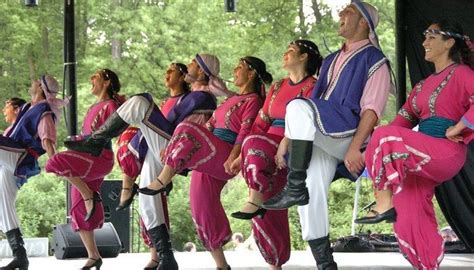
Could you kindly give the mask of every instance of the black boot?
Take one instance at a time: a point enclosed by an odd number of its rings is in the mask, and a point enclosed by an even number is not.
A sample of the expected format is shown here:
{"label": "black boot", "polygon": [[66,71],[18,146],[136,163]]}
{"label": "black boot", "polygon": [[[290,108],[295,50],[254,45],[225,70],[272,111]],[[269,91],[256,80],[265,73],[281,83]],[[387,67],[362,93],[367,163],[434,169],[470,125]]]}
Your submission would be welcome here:
{"label": "black boot", "polygon": [[11,249],[13,254],[13,260],[7,265],[0,268],[2,270],[13,270],[17,269],[22,270],[27,270],[29,265],[29,260],[28,262],[26,251],[24,247],[24,242],[19,228],[17,228],[6,232],[6,236]]}
{"label": "black boot", "polygon": [[306,170],[307,170],[312,156],[313,142],[311,141],[295,140],[290,140],[288,168],[289,170],[287,178],[287,183],[281,192],[269,199],[263,204],[263,208],[270,209],[285,209],[295,205],[306,205],[309,201],[309,195],[305,180],[307,176]]}
{"label": "black boot", "polygon": [[68,149],[76,151],[89,153],[95,156],[99,156],[104,148],[110,145],[111,139],[120,135],[129,125],[121,118],[117,112],[116,112],[109,116],[109,117],[103,125],[99,129],[95,131],[88,137],[82,140],[66,140],[64,143]]}
{"label": "black boot", "polygon": [[334,261],[332,253],[333,253],[329,240],[329,236],[324,237],[308,241],[311,248],[312,254],[316,261],[318,270],[337,270],[337,265]]}
{"label": "black boot", "polygon": [[168,230],[165,224],[161,225],[148,230],[151,240],[157,251],[160,259],[157,268],[159,270],[179,270],[178,265],[174,257],[168,232]]}

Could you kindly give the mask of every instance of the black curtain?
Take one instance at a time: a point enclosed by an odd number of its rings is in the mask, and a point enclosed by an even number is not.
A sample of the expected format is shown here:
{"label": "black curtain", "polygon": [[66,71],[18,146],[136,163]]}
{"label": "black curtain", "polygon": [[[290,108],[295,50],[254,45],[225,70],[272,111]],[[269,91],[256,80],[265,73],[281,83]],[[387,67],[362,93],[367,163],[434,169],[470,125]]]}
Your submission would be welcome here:
{"label": "black curtain", "polygon": [[[406,50],[410,76],[412,86],[422,79],[426,77],[434,71],[433,66],[424,60],[424,52],[422,44],[424,38],[422,33],[434,19],[445,18],[451,21],[455,21],[461,24],[466,34],[474,40],[474,1],[468,0],[443,0],[417,1],[403,0],[403,8],[406,15],[406,19],[403,26],[405,30]],[[436,197],[443,212],[448,222],[459,237],[470,249],[474,251],[474,143],[470,144],[466,162],[462,170],[453,179],[436,188]]]}

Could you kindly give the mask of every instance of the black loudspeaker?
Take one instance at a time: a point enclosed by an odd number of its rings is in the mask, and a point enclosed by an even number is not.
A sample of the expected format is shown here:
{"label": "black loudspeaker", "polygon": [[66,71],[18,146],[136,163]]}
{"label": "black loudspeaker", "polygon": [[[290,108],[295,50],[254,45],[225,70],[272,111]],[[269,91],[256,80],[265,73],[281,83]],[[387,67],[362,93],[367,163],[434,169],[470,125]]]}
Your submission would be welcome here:
{"label": "black loudspeaker", "polygon": [[[73,231],[70,224],[60,224],[55,226],[54,225],[52,239],[51,250],[57,259],[78,258],[88,258],[87,252],[82,242],[78,232]],[[122,248],[120,240],[114,227],[111,223],[104,223],[103,227],[94,231],[96,243],[101,256],[105,258],[109,257],[117,257]]]}
{"label": "black loudspeaker", "polygon": [[38,5],[38,0],[25,0],[25,6],[32,7],[34,7]]}
{"label": "black loudspeaker", "polygon": [[236,8],[235,4],[236,0],[224,0],[225,10],[227,12],[236,12]]}
{"label": "black loudspeaker", "polygon": [[130,252],[130,219],[131,221],[130,212],[130,208],[121,211],[117,211],[114,209],[118,206],[120,198],[120,193],[122,185],[122,181],[118,180],[107,180],[102,183],[101,189],[101,194],[103,201],[105,220],[105,222],[111,222],[118,234],[122,244],[123,248],[121,252]]}

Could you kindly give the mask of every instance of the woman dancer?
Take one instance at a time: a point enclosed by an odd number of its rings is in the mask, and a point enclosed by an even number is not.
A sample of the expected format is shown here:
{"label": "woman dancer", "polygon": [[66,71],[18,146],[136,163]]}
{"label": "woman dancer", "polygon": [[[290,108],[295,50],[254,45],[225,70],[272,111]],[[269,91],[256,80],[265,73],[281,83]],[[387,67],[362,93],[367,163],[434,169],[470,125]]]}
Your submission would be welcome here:
{"label": "woman dancer", "polygon": [[[80,237],[86,248],[88,255],[88,259],[82,269],[90,269],[94,267],[98,270],[102,266],[102,261],[94,237],[94,230],[102,227],[104,220],[104,213],[100,193],[100,187],[104,180],[104,177],[112,170],[114,162],[114,155],[110,144],[99,156],[94,156],[90,154],[73,151],[67,151],[61,152],[53,156],[45,165],[45,170],[47,171],[66,178],[72,185],[71,194],[71,224],[74,230],[79,232]],[[118,76],[111,69],[102,69],[94,73],[90,78],[92,86],[91,90],[91,94],[97,98],[97,102],[90,107],[84,119],[82,129],[82,135],[88,135],[102,126],[109,116],[113,114],[123,101],[123,97],[117,95],[121,88]]]}
{"label": "woman dancer", "polygon": [[[216,99],[213,93],[220,93],[224,92],[222,80],[218,76],[220,69],[220,63],[216,56],[208,54],[198,54],[188,65],[185,80],[191,84],[192,91],[183,97],[171,110],[166,118],[153,102],[153,98],[147,93],[134,96],[128,100],[109,118],[101,129],[95,132],[89,137],[83,140],[64,142],[68,148],[91,153],[96,155],[102,151],[103,147],[109,143],[112,138],[121,134],[130,124],[139,127],[150,150],[146,153],[140,176],[140,186],[145,187],[155,178],[162,168],[160,154],[167,145],[176,125],[186,120],[201,123],[209,118],[216,106]],[[170,270],[179,269],[174,257],[169,234],[169,228],[166,223],[161,196],[140,196],[140,213],[152,241],[159,254],[160,261],[158,266],[159,270]],[[170,191],[170,185],[166,190]]]}
{"label": "woman dancer", "polygon": [[[140,189],[143,194],[152,195],[165,191],[164,186],[171,182],[173,176],[185,169],[194,169],[191,179],[190,196],[191,210],[198,234],[205,246],[211,253],[216,263],[217,269],[230,269],[221,247],[231,239],[231,232],[229,224],[220,200],[220,193],[225,185],[234,175],[230,170],[230,164],[239,156],[243,139],[248,133],[255,118],[263,103],[264,84],[271,82],[272,76],[267,72],[265,62],[255,57],[248,56],[241,59],[234,70],[234,84],[240,89],[239,94],[229,98],[216,109],[212,118],[203,126],[187,122],[182,123],[177,127],[165,152],[165,167],[156,180],[148,188]],[[223,166],[216,166],[216,164],[223,164]]]}
{"label": "woman dancer", "polygon": [[[390,125],[376,129],[368,145],[365,157],[369,174],[374,184],[376,199],[376,204],[367,216],[356,220],[357,223],[377,223],[383,221],[394,222],[394,229],[401,251],[416,269],[438,269],[444,254],[444,243],[437,229],[437,224],[432,202],[435,187],[454,177],[462,167],[466,159],[467,145],[473,136],[474,122],[474,109],[472,105],[474,93],[474,69],[473,54],[469,47],[469,38],[463,34],[462,27],[443,20],[431,24],[424,33],[425,60],[434,64],[436,72],[417,84],[410,94],[408,99]],[[411,129],[418,124],[419,133]]]}
{"label": "woman dancer", "polygon": [[[117,153],[117,159],[123,175],[123,182],[120,202],[116,209],[118,211],[128,208],[132,202],[134,197],[138,191],[138,185],[134,182],[140,173],[148,148],[146,141],[138,128],[130,127],[121,134],[118,140],[119,147]],[[161,103],[160,109],[165,116],[172,110],[189,91],[189,85],[183,80],[187,73],[187,69],[185,65],[181,63],[172,63],[167,70],[165,77],[165,84],[170,92],[170,97],[165,100]],[[145,243],[150,249],[151,258],[150,261],[144,269],[149,270],[157,269],[159,262],[156,248],[154,247],[143,220],[140,217],[141,233],[142,237]],[[167,226],[169,227],[169,222],[166,198],[163,194],[161,200]]]}
{"label": "woman dancer", "polygon": [[[288,77],[274,84],[270,90],[263,107],[253,126],[251,134],[244,140],[240,163],[235,163],[233,168],[236,172],[240,168],[250,190],[248,201],[239,212],[232,213],[233,217],[241,219],[253,219],[252,228],[259,249],[273,269],[279,269],[290,257],[290,240],[287,210],[271,210],[267,212],[261,207],[262,203],[282,190],[286,183],[287,169],[282,163],[283,155],[276,156],[279,143],[285,144],[284,135],[284,121],[286,110],[286,105],[289,101],[298,96],[309,97],[317,80],[313,77],[318,71],[323,61],[317,46],[313,42],[306,40],[297,40],[290,43],[287,50],[283,56],[283,68],[289,72]],[[253,218],[257,216],[261,217],[266,212],[266,218]],[[283,150],[287,147],[279,147]],[[274,156],[278,163],[276,164]]]}

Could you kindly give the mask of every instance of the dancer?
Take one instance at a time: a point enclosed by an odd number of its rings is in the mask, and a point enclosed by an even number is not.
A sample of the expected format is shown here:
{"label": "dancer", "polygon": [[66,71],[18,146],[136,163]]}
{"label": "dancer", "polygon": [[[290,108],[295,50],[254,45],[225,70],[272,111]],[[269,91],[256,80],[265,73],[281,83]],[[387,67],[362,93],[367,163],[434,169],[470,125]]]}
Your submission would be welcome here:
{"label": "dancer", "polygon": [[[119,135],[130,125],[136,125],[142,133],[149,148],[144,161],[140,176],[140,187],[147,187],[162,169],[160,154],[166,147],[176,125],[185,120],[201,123],[209,118],[216,107],[216,99],[213,93],[220,94],[227,93],[222,81],[218,76],[221,64],[216,56],[208,54],[198,54],[187,66],[188,72],[184,80],[191,83],[192,91],[183,97],[179,103],[169,112],[166,118],[154,103],[150,94],[143,94],[134,96],[125,102],[108,120],[105,124],[105,128],[95,132],[85,140],[79,140],[64,142],[71,149],[97,154],[101,152],[104,146],[114,137]],[[139,196],[140,213],[151,239],[159,254],[160,261],[158,266],[159,270],[171,270],[178,269],[173,253],[169,235],[169,229],[166,224],[160,196]]]}
{"label": "dancer", "polygon": [[23,98],[14,97],[5,101],[5,105],[2,111],[4,115],[5,119],[5,122],[10,125],[4,130],[3,135],[3,136],[7,136],[8,131],[12,128],[13,124],[16,120],[17,117],[20,112],[21,108],[26,102]]}
{"label": "dancer", "polygon": [[242,141],[249,132],[259,110],[263,104],[264,84],[271,82],[272,76],[267,72],[265,63],[256,57],[248,56],[241,59],[234,69],[234,83],[239,89],[239,95],[232,96],[223,102],[216,110],[212,118],[203,126],[187,122],[181,123],[176,129],[165,152],[165,165],[163,170],[153,183],[147,187],[139,190],[142,194],[153,195],[163,192],[167,184],[171,182],[174,175],[185,169],[190,169],[194,170],[191,177],[190,198],[191,210],[198,234],[204,245],[211,253],[218,269],[230,269],[223,252],[222,246],[230,240],[231,236],[230,226],[220,199],[220,194],[227,181],[233,178],[234,174],[230,172],[230,165],[240,154]]}
{"label": "dancer", "polygon": [[[55,78],[49,75],[44,75],[38,80],[33,81],[29,91],[31,98],[30,102],[20,107],[18,115],[12,126],[0,137],[0,229],[5,233],[14,258],[11,262],[1,269],[28,269],[29,263],[26,252],[15,205],[18,189],[31,177],[40,173],[38,158],[46,152],[49,158],[55,154],[56,134],[56,124],[60,115],[60,109],[68,102],[55,98],[60,88]],[[3,113],[7,113],[12,103],[7,103]]]}
{"label": "dancer", "polygon": [[[425,60],[434,64],[435,72],[415,86],[406,102],[390,125],[376,129],[367,148],[365,157],[369,175],[373,181],[376,197],[376,204],[367,216],[356,220],[357,223],[377,223],[383,221],[394,222],[394,229],[401,251],[416,269],[438,269],[444,254],[444,243],[437,229],[437,223],[432,201],[435,187],[453,178],[463,166],[467,153],[467,145],[473,137],[474,121],[474,108],[472,104],[474,92],[474,68],[473,53],[469,46],[469,38],[463,34],[461,26],[442,19],[430,25],[424,33],[425,39],[422,45],[425,49]],[[417,123],[419,127],[418,132],[411,130]]]}
{"label": "dancer", "polygon": [[[74,230],[79,232],[79,234],[88,254],[88,259],[82,269],[100,268],[102,264],[102,260],[97,247],[94,236],[94,230],[102,227],[104,220],[104,214],[101,196],[99,192],[105,176],[111,172],[114,162],[114,158],[111,144],[98,156],[72,151],[66,151],[55,154],[45,165],[45,171],[64,177],[72,185],[71,194],[71,207],[70,211],[71,221],[71,225]],[[118,93],[121,87],[119,79],[116,73],[109,69],[101,69],[94,73],[90,79],[92,85],[91,94],[97,98],[97,102],[90,107],[84,119],[82,127],[82,135],[86,136],[97,130],[104,128],[104,123],[116,110],[124,99]]]}
{"label": "dancer", "polygon": [[390,87],[390,75],[387,60],[380,50],[375,32],[378,21],[378,13],[374,7],[364,2],[354,1],[339,13],[340,19],[339,33],[345,40],[343,47],[326,58],[321,69],[321,74],[310,99],[297,99],[288,103],[285,121],[285,136],[289,138],[288,183],[282,192],[264,203],[264,207],[270,209],[280,209],[298,205],[303,239],[308,242],[319,269],[337,269],[337,264],[334,262],[329,240],[328,193],[337,165],[343,161],[351,174],[360,174],[364,165],[361,149],[383,113]]}
{"label": "dancer", "polygon": [[[250,190],[248,202],[239,212],[232,213],[232,217],[243,219],[252,219],[252,230],[259,248],[266,261],[270,265],[270,269],[279,269],[290,257],[290,237],[287,210],[268,211],[260,207],[263,202],[281,190],[286,182],[285,176],[287,172],[285,168],[277,168],[274,159],[279,143],[283,140],[285,108],[287,102],[298,96],[309,97],[316,81],[313,75],[318,73],[322,60],[318,48],[313,42],[306,40],[296,40],[291,42],[283,56],[283,68],[288,71],[288,77],[276,83],[271,87],[262,109],[252,127],[252,131],[244,140],[241,156],[232,164],[231,169],[235,173],[242,169],[242,174],[245,179]],[[264,213],[266,218],[261,218]]]}
{"label": "dancer", "polygon": [[[133,201],[134,197],[138,191],[138,185],[134,182],[140,173],[145,158],[148,151],[148,146],[145,139],[139,129],[134,127],[130,127],[121,134],[118,140],[119,147],[117,153],[117,159],[123,175],[123,182],[120,202],[116,209],[118,211],[128,208]],[[172,63],[167,70],[165,77],[165,84],[170,92],[170,97],[162,102],[160,108],[165,117],[176,106],[185,95],[189,93],[189,85],[183,80],[187,72],[187,68],[184,64],[178,63]],[[140,225],[142,238],[150,250],[151,258],[144,270],[156,270],[159,263],[157,251],[150,239],[145,224],[140,217]],[[169,227],[169,221],[166,197],[162,194],[161,198],[162,206],[167,227]]]}

